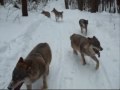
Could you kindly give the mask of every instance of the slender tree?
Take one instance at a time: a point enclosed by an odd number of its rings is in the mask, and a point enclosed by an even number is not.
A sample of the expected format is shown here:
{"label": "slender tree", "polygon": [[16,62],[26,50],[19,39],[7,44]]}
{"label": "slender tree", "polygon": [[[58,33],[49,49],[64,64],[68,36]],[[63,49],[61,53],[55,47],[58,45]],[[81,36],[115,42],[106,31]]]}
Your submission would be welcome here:
{"label": "slender tree", "polygon": [[109,14],[111,12],[112,2],[110,0],[109,5],[110,5],[109,10]]}
{"label": "slender tree", "polygon": [[78,9],[82,11],[83,9],[83,1],[85,0],[77,0],[78,4]]}
{"label": "slender tree", "polygon": [[27,0],[22,0],[22,16],[28,16],[27,4]]}
{"label": "slender tree", "polygon": [[0,0],[0,4],[3,5],[4,5],[4,0]]}
{"label": "slender tree", "polygon": [[98,12],[98,5],[99,7],[100,0],[92,0],[91,3],[91,12]]}
{"label": "slender tree", "polygon": [[117,8],[119,14],[120,12],[120,0],[117,0]]}
{"label": "slender tree", "polygon": [[68,9],[69,9],[68,2],[68,0],[64,0],[65,4],[65,8]]}

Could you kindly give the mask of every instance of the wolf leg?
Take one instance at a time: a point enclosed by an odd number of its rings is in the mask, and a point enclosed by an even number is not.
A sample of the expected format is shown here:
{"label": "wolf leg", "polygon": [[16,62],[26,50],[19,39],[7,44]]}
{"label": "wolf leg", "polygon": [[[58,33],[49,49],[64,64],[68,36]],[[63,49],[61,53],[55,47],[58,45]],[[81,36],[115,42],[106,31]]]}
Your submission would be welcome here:
{"label": "wolf leg", "polygon": [[83,53],[81,53],[82,58],[83,62],[83,65],[87,64],[86,63],[85,58]]}
{"label": "wolf leg", "polygon": [[55,15],[56,21],[57,23],[57,17]]}
{"label": "wolf leg", "polygon": [[92,56],[91,58],[97,63],[96,66],[96,71],[99,67],[99,62],[97,58],[95,57],[97,56]]}
{"label": "wolf leg", "polygon": [[56,18],[56,22],[58,22],[59,17],[57,15]]}
{"label": "wolf leg", "polygon": [[48,66],[47,75],[49,75],[49,68]]}
{"label": "wolf leg", "polygon": [[43,76],[43,85],[42,90],[46,90],[47,89],[47,85],[46,76],[47,78],[46,72]]}
{"label": "wolf leg", "polygon": [[63,15],[61,15],[61,21],[63,21]]}
{"label": "wolf leg", "polygon": [[49,75],[49,64],[47,64],[46,67],[46,74]]}
{"label": "wolf leg", "polygon": [[27,89],[28,90],[32,90],[32,85],[26,85]]}
{"label": "wolf leg", "polygon": [[49,64],[48,62],[45,66],[45,71],[43,77],[43,85],[42,90],[46,90],[47,88],[47,79],[46,81],[47,76],[49,73]]}
{"label": "wolf leg", "polygon": [[87,34],[87,26],[86,28],[86,36]]}

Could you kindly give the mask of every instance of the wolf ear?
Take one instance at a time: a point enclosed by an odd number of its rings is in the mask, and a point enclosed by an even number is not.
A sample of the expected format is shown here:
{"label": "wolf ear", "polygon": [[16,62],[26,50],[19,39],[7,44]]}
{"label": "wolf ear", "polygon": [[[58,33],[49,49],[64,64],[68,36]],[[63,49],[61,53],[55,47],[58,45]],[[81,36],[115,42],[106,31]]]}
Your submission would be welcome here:
{"label": "wolf ear", "polygon": [[92,40],[93,39],[89,37],[87,38],[89,43],[91,44]]}
{"label": "wolf ear", "polygon": [[96,39],[95,35],[94,37],[93,35],[93,39]]}
{"label": "wolf ear", "polygon": [[21,56],[18,62],[19,63],[23,63],[24,61],[22,57]]}
{"label": "wolf ear", "polygon": [[89,38],[88,36],[88,40],[91,40],[90,36]]}

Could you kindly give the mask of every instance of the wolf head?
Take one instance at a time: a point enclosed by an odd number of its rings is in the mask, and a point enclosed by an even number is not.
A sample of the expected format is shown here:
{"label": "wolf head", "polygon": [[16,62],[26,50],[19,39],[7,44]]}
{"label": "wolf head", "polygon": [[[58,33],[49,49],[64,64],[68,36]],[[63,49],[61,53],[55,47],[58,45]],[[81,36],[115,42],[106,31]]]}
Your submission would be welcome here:
{"label": "wolf head", "polygon": [[13,90],[19,86],[19,85],[23,84],[25,79],[28,77],[28,73],[30,69],[30,68],[25,62],[21,56],[17,64],[12,73],[12,79],[8,87],[9,90]]}
{"label": "wolf head", "polygon": [[83,24],[87,25],[88,24],[88,20],[82,19],[80,19],[79,22],[79,24]]}
{"label": "wolf head", "polygon": [[89,38],[88,36],[88,39],[89,41],[92,46],[93,50],[96,51],[97,50],[98,51],[102,51],[103,49],[100,44],[99,40],[94,36],[92,37],[94,38]]}
{"label": "wolf head", "polygon": [[54,7],[52,11],[51,10],[52,13],[56,12],[56,9]]}
{"label": "wolf head", "polygon": [[41,13],[42,14],[46,13],[45,12],[44,9]]}

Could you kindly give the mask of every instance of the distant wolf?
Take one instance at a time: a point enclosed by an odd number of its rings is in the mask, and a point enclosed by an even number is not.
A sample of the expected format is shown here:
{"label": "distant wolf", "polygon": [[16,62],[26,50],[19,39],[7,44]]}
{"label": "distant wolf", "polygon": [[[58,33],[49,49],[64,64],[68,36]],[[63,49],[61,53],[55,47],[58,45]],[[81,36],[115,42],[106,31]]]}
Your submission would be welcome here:
{"label": "distant wolf", "polygon": [[57,11],[54,7],[53,10],[51,12],[55,14],[56,22],[57,22],[59,18],[63,19],[63,11],[61,12]]}
{"label": "distant wolf", "polygon": [[87,36],[87,31],[88,21],[89,20],[81,19],[79,20],[79,24],[81,28],[81,33],[83,33],[83,29],[84,29]]}
{"label": "distant wolf", "polygon": [[100,57],[100,52],[98,52],[103,50],[103,49],[100,44],[99,40],[94,36],[92,38],[88,37],[85,37],[81,35],[77,34],[72,34],[70,37],[71,43],[71,47],[72,47],[75,54],[78,54],[77,51],[80,53],[83,61],[83,65],[87,64],[86,63],[84,55],[90,56],[97,64],[96,65],[96,69],[100,68],[99,67],[99,62],[95,55],[96,54],[98,54],[98,57]]}
{"label": "distant wolf", "polygon": [[49,19],[51,17],[49,12],[44,10],[40,13],[48,17]]}
{"label": "distant wolf", "polygon": [[47,89],[47,76],[49,73],[49,66],[51,62],[52,57],[51,50],[48,44],[49,43],[41,43],[39,44],[35,47],[33,49],[24,60],[21,56],[20,59],[19,58],[18,62],[15,67],[12,73],[12,79],[8,87],[9,90],[13,90],[18,87],[21,83],[25,83],[27,88],[27,90],[31,90],[32,88],[32,83],[39,79],[41,76],[43,79],[43,85],[42,89]]}

